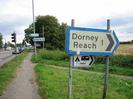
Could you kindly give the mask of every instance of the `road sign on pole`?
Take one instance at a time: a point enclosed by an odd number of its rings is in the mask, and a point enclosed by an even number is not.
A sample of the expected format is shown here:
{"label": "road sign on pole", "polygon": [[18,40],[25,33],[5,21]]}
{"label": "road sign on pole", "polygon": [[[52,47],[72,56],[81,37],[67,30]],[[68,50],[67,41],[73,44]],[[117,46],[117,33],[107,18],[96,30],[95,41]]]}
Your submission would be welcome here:
{"label": "road sign on pole", "polygon": [[33,42],[34,41],[38,42],[45,41],[45,38],[41,37],[39,38],[33,38]]}
{"label": "road sign on pole", "polygon": [[95,61],[94,56],[85,56],[78,55],[74,56],[74,67],[90,67],[94,62]]}
{"label": "road sign on pole", "polygon": [[108,55],[111,56],[114,52],[118,46],[119,45],[119,41],[116,36],[114,31],[112,31],[101,29],[84,28],[74,27],[69,27],[67,28],[66,37],[66,50],[67,54],[71,54],[75,55],[76,53],[76,52],[80,51],[80,55],[95,55],[99,56],[100,55],[104,56]]}
{"label": "road sign on pole", "polygon": [[38,37],[40,35],[37,33],[34,34],[34,33],[29,36],[34,37]]}

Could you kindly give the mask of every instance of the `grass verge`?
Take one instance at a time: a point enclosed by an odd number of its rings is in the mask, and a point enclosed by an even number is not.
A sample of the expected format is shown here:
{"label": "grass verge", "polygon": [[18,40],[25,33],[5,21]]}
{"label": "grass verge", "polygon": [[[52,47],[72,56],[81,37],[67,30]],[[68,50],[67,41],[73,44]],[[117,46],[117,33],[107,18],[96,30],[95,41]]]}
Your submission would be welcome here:
{"label": "grass verge", "polygon": [[[55,51],[43,50],[39,50],[38,55],[36,57],[32,57],[32,62],[37,63],[41,63],[49,65],[55,65],[63,67],[68,67],[69,65],[69,56],[64,53],[66,52],[60,51]],[[110,68],[109,72],[113,74],[124,75],[129,76],[133,76],[133,56],[132,54],[130,55],[125,55],[127,56],[120,55],[114,56],[110,58],[110,62],[109,67],[110,65],[109,70]],[[102,63],[105,63],[105,58],[103,57],[98,57],[97,56],[96,61],[94,65],[92,65],[92,67],[88,69],[86,68],[84,69],[91,71],[103,72],[104,70],[105,65]]]}
{"label": "grass verge", "polygon": [[[35,70],[37,74],[37,83],[38,81],[40,95],[41,95],[43,99],[65,99],[67,98],[68,78],[68,69],[67,69],[52,67],[45,66],[41,64],[38,64],[35,68]],[[100,99],[102,98],[103,86],[103,75],[98,73],[93,73],[88,71],[74,70],[73,71],[73,88],[72,93],[73,91],[72,98],[73,99]],[[110,76],[109,78],[108,85],[108,90],[107,99],[132,99],[133,95],[133,80],[131,79],[124,79],[117,77]]]}
{"label": "grass verge", "polygon": [[13,77],[14,79],[17,69],[20,65],[27,54],[27,52],[25,52],[23,53],[18,55],[16,60],[16,58],[15,58],[9,62],[3,65],[0,69],[0,97],[3,93],[3,92],[6,88],[9,83],[12,79]]}
{"label": "grass verge", "polygon": [[[133,76],[133,68],[129,68],[125,67],[127,66],[123,67],[112,65],[110,63],[109,68],[109,73],[113,74],[122,75],[129,76]],[[62,60],[58,61],[60,60],[56,61],[58,60],[42,59],[44,60],[40,59],[39,61],[39,58],[33,57],[32,56],[32,61],[36,62],[36,61],[43,64],[49,65],[53,65],[63,67],[69,67],[69,61],[63,60],[65,61]],[[105,68],[104,70],[105,66],[105,64],[100,64],[96,63],[98,64],[94,64],[90,67],[92,68],[85,68],[86,69],[84,70],[93,71],[100,72],[104,72]],[[81,69],[85,69],[83,68],[81,68]]]}

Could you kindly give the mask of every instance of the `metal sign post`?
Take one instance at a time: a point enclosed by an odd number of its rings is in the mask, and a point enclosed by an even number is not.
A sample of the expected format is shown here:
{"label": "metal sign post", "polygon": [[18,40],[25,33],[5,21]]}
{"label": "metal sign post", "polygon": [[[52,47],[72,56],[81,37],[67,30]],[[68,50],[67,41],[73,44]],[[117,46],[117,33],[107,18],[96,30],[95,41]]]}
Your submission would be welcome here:
{"label": "metal sign post", "polygon": [[[72,72],[73,60],[73,56],[70,56],[70,60],[69,71],[69,77],[68,90],[68,99],[71,99],[72,93]],[[71,26],[74,27],[75,21],[74,23],[74,19],[72,19],[71,22]]]}
{"label": "metal sign post", "polygon": [[[107,93],[108,80],[109,66],[109,56],[106,56],[106,60],[105,69],[104,82],[103,96],[103,99],[106,99]],[[107,30],[110,30],[110,20],[108,18],[107,23]]]}

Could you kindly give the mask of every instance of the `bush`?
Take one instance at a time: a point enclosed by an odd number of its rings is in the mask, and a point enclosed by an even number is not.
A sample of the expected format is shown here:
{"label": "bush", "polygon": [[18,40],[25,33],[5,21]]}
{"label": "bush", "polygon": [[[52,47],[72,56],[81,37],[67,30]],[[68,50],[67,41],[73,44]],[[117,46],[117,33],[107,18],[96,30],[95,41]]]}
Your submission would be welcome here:
{"label": "bush", "polygon": [[46,50],[40,50],[38,56],[39,57],[43,59],[54,60],[58,60],[56,61],[61,60],[68,60],[69,58],[69,57],[65,52],[57,50],[52,51]]}
{"label": "bush", "polygon": [[111,57],[111,63],[112,65],[116,65],[126,67],[133,67],[133,55],[119,55]]}
{"label": "bush", "polygon": [[[68,61],[69,61],[69,57],[64,51],[56,50],[52,51],[46,50],[39,50],[39,52],[37,56],[38,57],[34,57],[31,59],[35,61],[33,62],[39,62],[44,61],[44,59],[48,60],[61,61],[65,61],[63,62]],[[110,59],[110,65],[115,66],[129,67],[133,68],[133,55],[114,55],[116,56],[111,56]],[[104,64],[106,60],[105,57],[101,56],[96,58],[96,62],[94,63],[97,63]]]}
{"label": "bush", "polygon": [[[110,59],[110,63],[111,65],[115,65],[125,67],[132,67],[133,69],[133,55],[118,55],[114,56],[111,56]],[[103,63],[101,64],[105,63],[105,57],[97,57],[96,62],[99,63]]]}

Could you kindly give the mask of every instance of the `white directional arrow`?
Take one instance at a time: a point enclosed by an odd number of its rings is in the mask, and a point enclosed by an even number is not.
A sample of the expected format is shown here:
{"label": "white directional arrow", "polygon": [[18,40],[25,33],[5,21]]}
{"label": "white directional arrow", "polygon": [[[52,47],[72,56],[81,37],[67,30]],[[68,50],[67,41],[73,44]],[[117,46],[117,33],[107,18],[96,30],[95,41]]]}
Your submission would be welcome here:
{"label": "white directional arrow", "polygon": [[94,62],[95,61],[94,56],[83,56],[79,55],[81,56],[74,56],[74,67],[90,67]]}
{"label": "white directional arrow", "polygon": [[80,49],[80,55],[104,55],[102,56],[110,55],[108,56],[112,55],[118,46],[119,45],[119,41],[116,36],[114,31],[110,31],[102,29],[95,29],[85,28],[73,27],[69,27],[68,29],[67,27],[66,40],[66,52],[69,54],[76,54]]}

